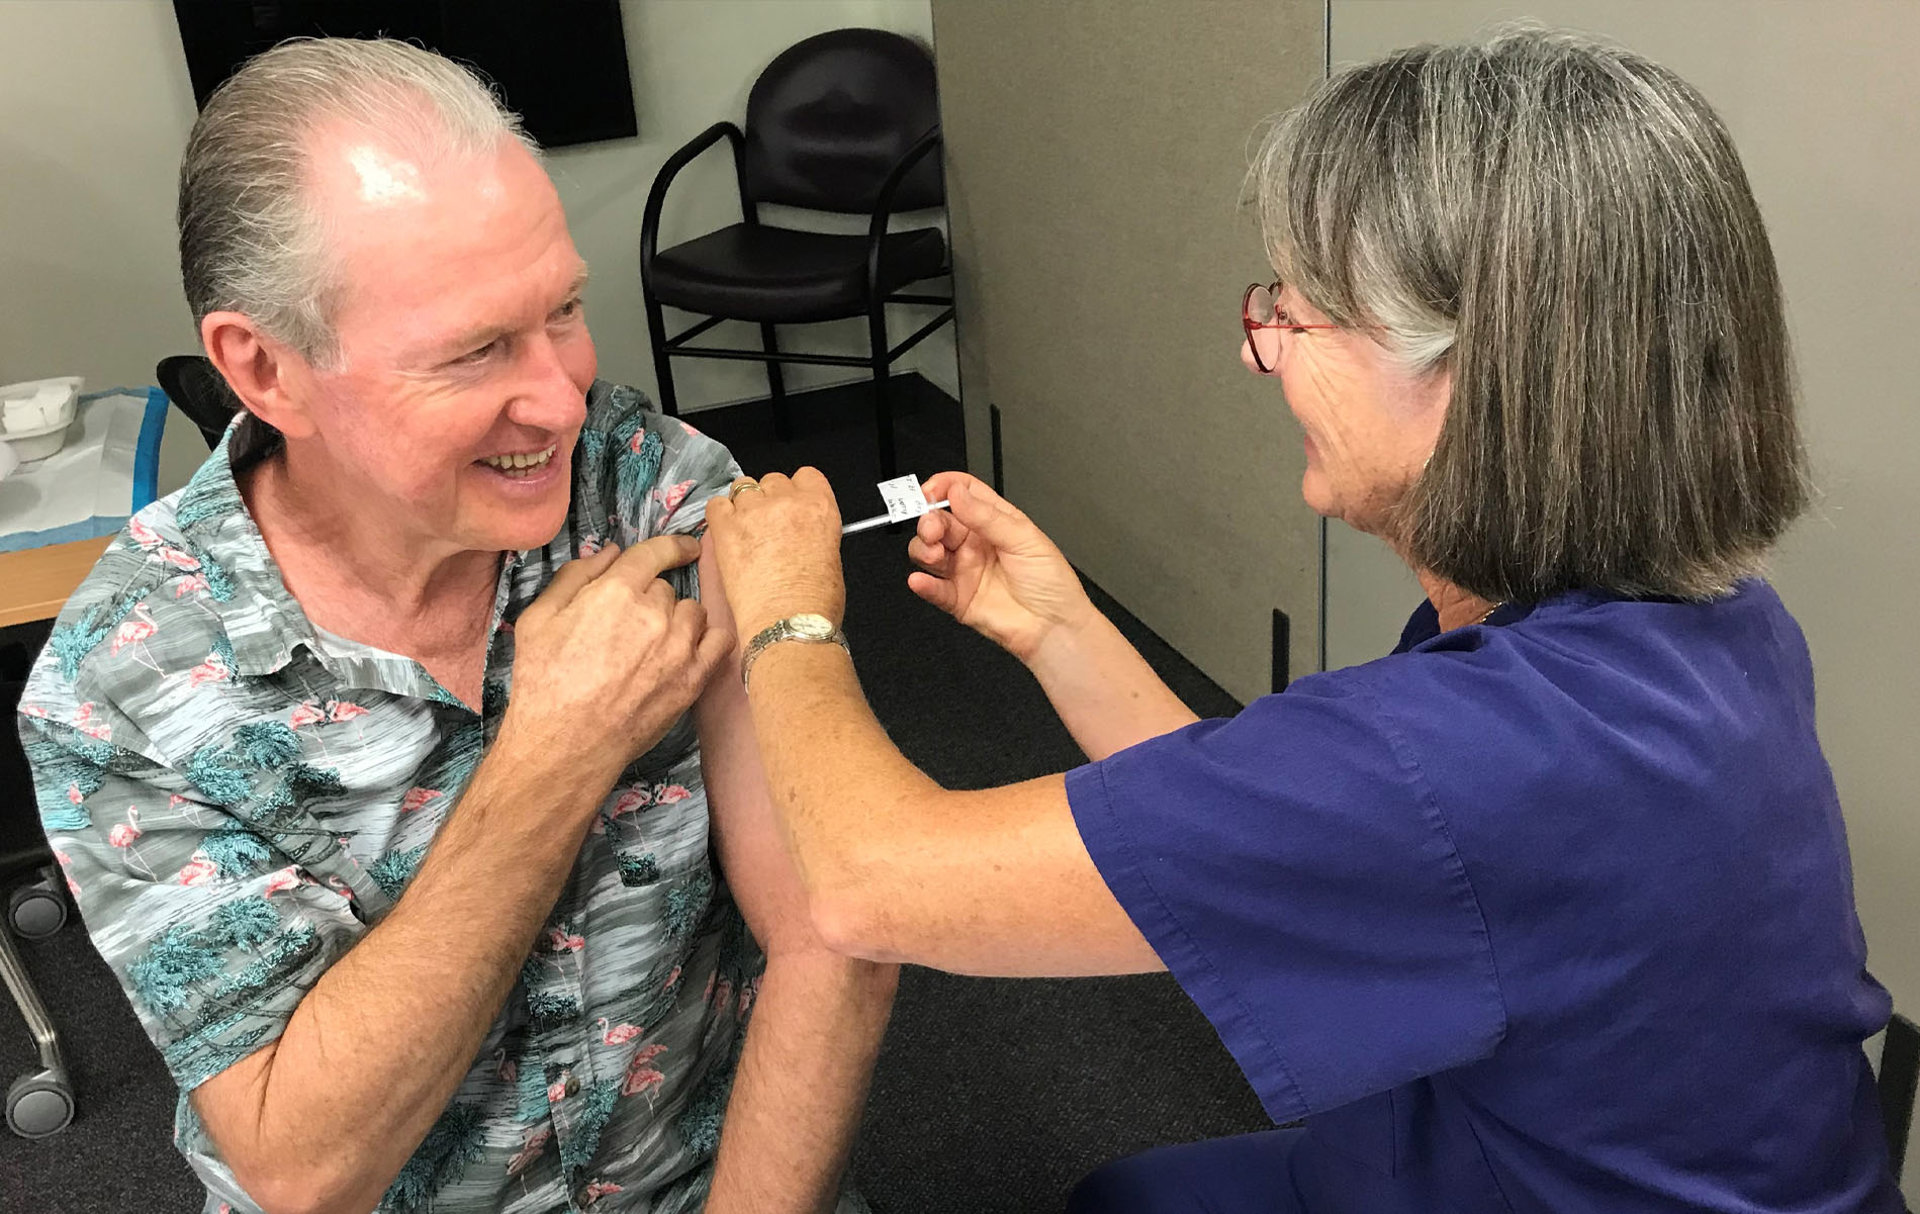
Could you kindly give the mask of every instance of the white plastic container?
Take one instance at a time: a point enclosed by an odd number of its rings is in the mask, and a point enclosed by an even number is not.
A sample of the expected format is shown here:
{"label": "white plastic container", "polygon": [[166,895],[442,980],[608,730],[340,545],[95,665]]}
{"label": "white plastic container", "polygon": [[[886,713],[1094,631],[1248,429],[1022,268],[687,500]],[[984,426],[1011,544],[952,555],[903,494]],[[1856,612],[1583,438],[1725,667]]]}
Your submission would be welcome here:
{"label": "white plastic container", "polygon": [[83,381],[81,377],[62,377],[51,379],[24,382],[0,387],[0,437],[11,447],[20,464],[46,458],[58,452],[65,443],[68,429],[74,420]]}

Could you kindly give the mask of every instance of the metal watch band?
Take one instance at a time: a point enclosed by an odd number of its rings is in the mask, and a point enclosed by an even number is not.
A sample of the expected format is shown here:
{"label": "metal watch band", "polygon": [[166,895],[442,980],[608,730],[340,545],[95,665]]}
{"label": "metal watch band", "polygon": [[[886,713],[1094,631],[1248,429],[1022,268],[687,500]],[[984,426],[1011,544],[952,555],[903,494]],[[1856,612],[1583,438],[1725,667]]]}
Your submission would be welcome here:
{"label": "metal watch band", "polygon": [[811,644],[835,644],[850,655],[850,648],[843,632],[820,616],[805,617],[827,627],[831,631],[822,631],[817,627],[805,630],[795,627],[795,621],[804,617],[792,616],[777,621],[754,636],[748,643],[743,653],[741,667],[743,688],[750,686],[751,669],[762,652],[779,642],[791,640]]}

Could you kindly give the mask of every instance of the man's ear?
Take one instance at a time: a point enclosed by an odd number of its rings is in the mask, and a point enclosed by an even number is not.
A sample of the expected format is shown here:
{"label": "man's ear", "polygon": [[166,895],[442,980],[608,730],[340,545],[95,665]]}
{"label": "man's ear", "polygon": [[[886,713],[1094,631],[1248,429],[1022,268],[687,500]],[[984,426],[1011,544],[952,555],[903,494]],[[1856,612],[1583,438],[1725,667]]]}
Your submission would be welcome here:
{"label": "man's ear", "polygon": [[218,311],[207,314],[201,321],[201,339],[210,359],[248,410],[288,438],[309,438],[316,430],[301,387],[312,383],[312,368],[298,351],[262,331],[254,320],[236,311]]}

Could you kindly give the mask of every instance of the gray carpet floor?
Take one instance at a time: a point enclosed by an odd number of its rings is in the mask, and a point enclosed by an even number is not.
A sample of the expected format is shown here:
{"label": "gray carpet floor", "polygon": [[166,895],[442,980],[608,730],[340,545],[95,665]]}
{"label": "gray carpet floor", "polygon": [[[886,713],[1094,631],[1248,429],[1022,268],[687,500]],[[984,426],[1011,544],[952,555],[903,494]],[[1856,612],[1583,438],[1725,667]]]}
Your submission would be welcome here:
{"label": "gray carpet floor", "polygon": [[[1026,981],[969,979],[909,968],[879,1062],[855,1163],[856,1180],[880,1214],[990,1214],[1058,1211],[1075,1180],[1105,1159],[1163,1143],[1268,1128],[1257,1102],[1209,1026],[1168,977]],[[846,628],[873,708],[906,755],[949,788],[993,786],[1069,768],[1084,760],[1032,680],[1017,663],[906,590],[905,536],[884,529],[849,538],[844,553],[849,593]],[[55,937],[21,947],[62,1035],[80,1106],[75,1125],[51,1139],[30,1143],[0,1132],[0,1209],[41,1214],[198,1211],[201,1192],[170,1143],[174,1088],[116,985],[75,922]],[[867,390],[856,386],[796,396],[794,440],[774,441],[765,405],[704,412],[690,420],[731,446],[748,472],[786,471],[810,463],[826,471],[849,518],[879,511]],[[924,475],[963,463],[958,405],[915,376],[898,378],[900,467]],[[1094,587],[1095,598],[1176,691],[1202,716],[1231,714],[1239,705]],[[0,1083],[30,1068],[34,1054],[11,1001],[0,1001]]]}

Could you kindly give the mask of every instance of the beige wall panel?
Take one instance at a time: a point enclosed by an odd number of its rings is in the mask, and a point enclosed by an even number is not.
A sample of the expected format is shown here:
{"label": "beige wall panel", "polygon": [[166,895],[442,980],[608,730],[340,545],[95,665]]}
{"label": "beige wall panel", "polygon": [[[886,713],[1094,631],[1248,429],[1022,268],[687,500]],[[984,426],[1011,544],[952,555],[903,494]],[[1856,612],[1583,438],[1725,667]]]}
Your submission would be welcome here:
{"label": "beige wall panel", "polygon": [[986,469],[986,404],[1002,410],[1007,493],[1058,539],[1075,563],[1238,698],[1249,699],[1270,689],[1270,609],[1279,605],[1294,621],[1294,670],[1317,663],[1318,524],[1299,500],[1300,437],[1275,383],[1250,377],[1237,362],[1239,294],[1266,266],[1253,218],[1238,205],[1256,123],[1293,102],[1324,74],[1323,7],[1319,0],[1212,0],[1204,6],[1130,0],[1097,6],[993,0],[935,0],[933,7],[961,288],[962,367],[976,470]]}
{"label": "beige wall panel", "polygon": [[[1920,5],[1908,0],[1534,0],[1333,0],[1330,21],[1334,64],[1369,58],[1410,42],[1464,38],[1495,21],[1527,16],[1608,36],[1677,70],[1704,91],[1733,131],[1767,220],[1784,281],[1803,394],[1803,418],[1823,501],[1787,538],[1776,557],[1774,581],[1809,637],[1819,688],[1819,725],[1847,815],[1860,906],[1874,970],[1909,1016],[1920,1015],[1920,803],[1912,759],[1920,728],[1920,653],[1907,612],[1920,593],[1920,548],[1905,530],[1920,513],[1920,407],[1912,369],[1915,334],[1920,332],[1920,235],[1912,221],[1920,191],[1920,81],[1912,62],[1920,40]],[[1348,532],[1329,543],[1330,641],[1342,655],[1369,656],[1391,642],[1380,601],[1406,585],[1378,544]],[[1919,1160],[1908,1167],[1907,1192],[1920,1192]]]}

